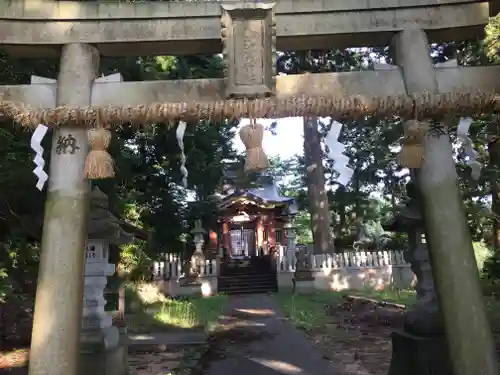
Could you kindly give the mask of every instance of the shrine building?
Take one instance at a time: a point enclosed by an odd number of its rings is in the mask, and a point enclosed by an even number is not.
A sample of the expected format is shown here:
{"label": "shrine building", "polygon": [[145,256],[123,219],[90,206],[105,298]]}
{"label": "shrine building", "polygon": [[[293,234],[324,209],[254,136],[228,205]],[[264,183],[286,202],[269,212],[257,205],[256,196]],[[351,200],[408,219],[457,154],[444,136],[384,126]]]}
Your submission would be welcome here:
{"label": "shrine building", "polygon": [[[294,198],[281,195],[277,185],[272,176],[260,176],[257,180],[254,187],[246,189],[234,189],[221,199],[218,205],[219,210],[218,225],[218,239],[219,249],[226,249],[229,257],[235,259],[269,254],[274,249],[278,246],[287,244],[286,235],[286,223],[290,222],[297,213],[297,206]],[[262,250],[263,254],[258,253]]]}

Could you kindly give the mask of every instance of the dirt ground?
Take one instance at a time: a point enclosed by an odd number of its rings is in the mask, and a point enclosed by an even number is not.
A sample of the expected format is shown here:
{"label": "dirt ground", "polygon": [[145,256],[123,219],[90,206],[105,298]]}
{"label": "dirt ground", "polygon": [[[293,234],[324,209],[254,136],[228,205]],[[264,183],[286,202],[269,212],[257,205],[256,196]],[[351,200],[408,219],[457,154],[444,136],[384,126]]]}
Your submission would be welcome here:
{"label": "dirt ground", "polygon": [[[165,375],[170,373],[174,368],[178,367],[186,353],[186,349],[181,347],[165,349],[160,351],[158,350],[139,349],[135,347],[130,347],[128,357],[129,375]],[[0,354],[0,375],[28,375],[28,370],[26,366],[28,354],[28,350],[20,350],[13,352]]]}
{"label": "dirt ground", "polygon": [[186,353],[186,350],[182,348],[171,348],[164,351],[136,351],[138,350],[130,351],[129,349],[128,365],[129,363],[129,375],[165,375],[171,373],[174,369],[178,367]]}
{"label": "dirt ground", "polygon": [[[332,362],[332,366],[338,370],[342,375],[387,375],[392,353],[391,334],[392,330],[403,328],[405,310],[402,306],[386,305],[361,299],[354,299],[345,298],[342,302],[325,306],[326,326],[317,329],[307,330],[306,334],[316,347],[324,353],[324,357]],[[492,327],[498,355],[500,360],[500,316],[492,316]]]}
{"label": "dirt ground", "polygon": [[369,301],[345,299],[343,302],[325,306],[326,322],[325,327],[306,331],[306,334],[316,347],[324,353],[324,357],[332,362],[332,366],[344,375],[387,375],[391,358],[392,349],[390,336],[393,329],[402,328],[405,310],[401,308],[387,305],[383,306]]}

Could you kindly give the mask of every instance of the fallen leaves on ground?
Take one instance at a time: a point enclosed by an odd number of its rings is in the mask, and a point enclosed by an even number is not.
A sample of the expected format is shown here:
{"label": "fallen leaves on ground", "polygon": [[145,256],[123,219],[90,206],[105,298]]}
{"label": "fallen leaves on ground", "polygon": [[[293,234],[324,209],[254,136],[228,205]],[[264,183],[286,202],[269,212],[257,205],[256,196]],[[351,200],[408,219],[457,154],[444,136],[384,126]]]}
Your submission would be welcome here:
{"label": "fallen leaves on ground", "polygon": [[383,375],[387,374],[390,362],[392,349],[390,336],[393,329],[402,328],[404,319],[404,309],[390,306],[382,306],[374,302],[361,300],[351,300],[347,298],[340,303],[334,303],[325,306],[325,326],[309,329],[305,332],[315,346],[323,352],[326,359],[330,360],[333,366],[344,375]]}
{"label": "fallen leaves on ground", "polygon": [[174,369],[178,367],[185,355],[185,349],[179,348],[171,349],[163,351],[142,352],[138,351],[128,356],[128,375],[163,375],[171,373]]}
{"label": "fallen leaves on ground", "polygon": [[[179,366],[184,357],[186,350],[185,348],[169,348],[162,351],[156,350],[140,350],[130,349],[128,357],[128,366],[129,370],[128,374],[133,375],[166,375]],[[0,370],[8,370],[7,374],[18,375],[28,375],[28,370],[27,363],[29,350],[25,349],[10,352],[0,353]]]}

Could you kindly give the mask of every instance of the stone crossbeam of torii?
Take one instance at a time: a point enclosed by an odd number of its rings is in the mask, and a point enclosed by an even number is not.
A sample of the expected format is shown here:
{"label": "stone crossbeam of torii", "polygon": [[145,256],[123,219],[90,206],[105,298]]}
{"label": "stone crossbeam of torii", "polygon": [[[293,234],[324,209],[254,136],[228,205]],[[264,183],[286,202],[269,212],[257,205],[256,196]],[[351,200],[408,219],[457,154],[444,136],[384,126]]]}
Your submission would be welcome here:
{"label": "stone crossbeam of torii", "polygon": [[[57,81],[34,77],[31,85],[0,86],[1,100],[22,103],[32,108],[147,105],[158,102],[208,102],[230,98],[318,96],[334,92],[339,95],[377,97],[458,92],[500,92],[500,67],[434,67],[429,56],[428,42],[474,38],[480,36],[495,5],[486,1],[442,0],[396,0],[304,1],[292,0],[252,2],[233,1],[223,2],[88,3],[25,0],[21,1],[0,1],[0,43],[11,56],[32,57],[61,56],[60,70]],[[64,126],[54,130],[54,136],[74,136],[79,148],[72,153],[57,152],[54,144],[52,151],[30,361],[30,375],[65,375],[78,373],[79,335],[82,310],[82,281],[89,197],[89,185],[82,174],[88,149],[85,128]],[[432,259],[435,264],[436,286],[440,296],[450,350],[456,375],[497,374],[497,365],[488,323],[485,315],[470,237],[459,191],[449,138],[444,136],[428,136],[425,141],[425,157],[419,179],[419,185],[425,204],[425,216],[429,223],[428,240],[432,245]],[[178,55],[222,52],[226,61],[226,78],[174,81],[122,82],[119,74],[98,78],[100,56]],[[275,77],[274,59],[276,50],[301,50],[317,48],[370,46],[392,44],[396,66],[374,71],[316,74]]]}

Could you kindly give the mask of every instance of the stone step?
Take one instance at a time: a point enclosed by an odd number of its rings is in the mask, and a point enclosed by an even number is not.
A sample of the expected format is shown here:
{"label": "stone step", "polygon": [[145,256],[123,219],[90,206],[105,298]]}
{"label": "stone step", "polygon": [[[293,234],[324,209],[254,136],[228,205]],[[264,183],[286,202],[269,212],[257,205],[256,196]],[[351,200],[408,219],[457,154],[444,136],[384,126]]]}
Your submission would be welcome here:
{"label": "stone step", "polygon": [[269,283],[248,284],[231,284],[221,285],[220,284],[219,289],[265,289],[269,288],[272,289],[276,287],[277,283],[267,282]]}
{"label": "stone step", "polygon": [[223,278],[219,278],[218,283],[219,285],[234,284],[252,284],[271,283],[275,283],[277,279],[276,278],[276,277],[271,276],[268,276],[264,277],[237,277]]}
{"label": "stone step", "polygon": [[229,294],[234,295],[232,294],[260,293],[273,292],[277,292],[278,289],[276,285],[264,285],[260,286],[245,287],[223,288],[219,288],[218,292],[221,293]]}
{"label": "stone step", "polygon": [[238,279],[242,280],[265,279],[275,279],[277,274],[273,273],[260,273],[258,274],[247,274],[231,275],[227,275],[219,276],[219,280],[225,280]]}
{"label": "stone step", "polygon": [[219,277],[218,282],[218,291],[222,293],[232,294],[249,293],[277,292],[277,281],[276,274],[267,274],[251,275],[245,274],[247,275],[238,275],[227,277]]}

